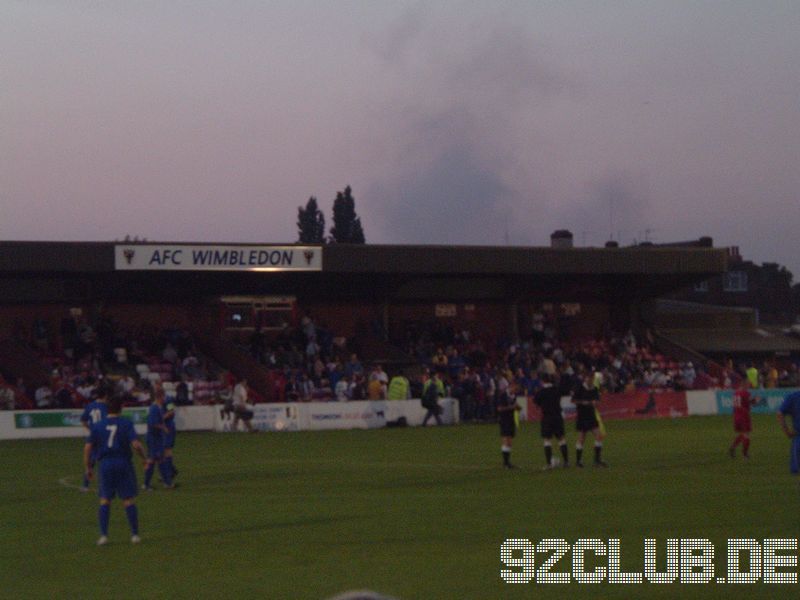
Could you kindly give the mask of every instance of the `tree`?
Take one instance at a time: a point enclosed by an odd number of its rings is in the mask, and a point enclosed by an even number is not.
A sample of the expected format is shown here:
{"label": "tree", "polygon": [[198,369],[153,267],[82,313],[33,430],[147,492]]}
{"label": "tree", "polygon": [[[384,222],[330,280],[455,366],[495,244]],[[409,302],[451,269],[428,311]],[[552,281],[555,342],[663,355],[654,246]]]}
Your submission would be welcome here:
{"label": "tree", "polygon": [[297,224],[298,228],[299,242],[309,244],[320,244],[325,242],[324,229],[325,231],[325,219],[323,214],[318,208],[316,197],[311,196],[308,201],[305,208],[298,206],[298,219]]}
{"label": "tree", "polygon": [[356,214],[351,187],[347,186],[343,192],[338,192],[333,204],[333,225],[330,230],[329,242],[333,243],[342,243],[365,244],[365,238],[360,219]]}

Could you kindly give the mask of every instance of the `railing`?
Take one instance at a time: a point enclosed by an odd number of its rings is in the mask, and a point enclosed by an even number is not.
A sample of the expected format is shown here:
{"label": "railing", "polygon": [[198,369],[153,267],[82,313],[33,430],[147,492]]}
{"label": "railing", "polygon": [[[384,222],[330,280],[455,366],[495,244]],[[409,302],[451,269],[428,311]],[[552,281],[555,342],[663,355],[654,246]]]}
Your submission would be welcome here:
{"label": "railing", "polygon": [[233,343],[218,336],[201,331],[194,330],[192,334],[201,347],[203,352],[207,354],[218,363],[229,370],[239,379],[246,378],[249,386],[255,394],[255,401],[276,401],[273,397],[272,382],[269,372],[247,353],[242,351]]}

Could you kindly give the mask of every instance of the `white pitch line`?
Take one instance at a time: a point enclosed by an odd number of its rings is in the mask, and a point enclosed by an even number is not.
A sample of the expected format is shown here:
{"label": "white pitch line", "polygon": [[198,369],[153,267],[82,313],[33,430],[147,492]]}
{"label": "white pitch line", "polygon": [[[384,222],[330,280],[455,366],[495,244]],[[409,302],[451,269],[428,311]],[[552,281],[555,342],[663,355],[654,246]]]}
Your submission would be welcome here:
{"label": "white pitch line", "polygon": [[81,490],[80,486],[69,483],[69,478],[67,477],[63,477],[58,480],[59,484],[65,487],[73,489]]}

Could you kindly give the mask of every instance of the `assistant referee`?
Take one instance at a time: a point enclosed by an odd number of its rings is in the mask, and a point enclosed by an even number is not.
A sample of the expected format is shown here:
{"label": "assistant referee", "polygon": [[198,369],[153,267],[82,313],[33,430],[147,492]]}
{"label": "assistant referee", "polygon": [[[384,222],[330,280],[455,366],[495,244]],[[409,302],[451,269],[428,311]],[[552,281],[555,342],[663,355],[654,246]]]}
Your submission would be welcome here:
{"label": "assistant referee", "polygon": [[561,404],[561,392],[557,384],[557,375],[542,374],[543,385],[534,397],[534,403],[540,407],[542,415],[541,422],[541,436],[543,440],[545,458],[546,460],[545,469],[550,469],[555,466],[553,458],[552,439],[557,439],[563,460],[563,466],[567,468],[569,464],[567,443],[565,437],[565,428]]}

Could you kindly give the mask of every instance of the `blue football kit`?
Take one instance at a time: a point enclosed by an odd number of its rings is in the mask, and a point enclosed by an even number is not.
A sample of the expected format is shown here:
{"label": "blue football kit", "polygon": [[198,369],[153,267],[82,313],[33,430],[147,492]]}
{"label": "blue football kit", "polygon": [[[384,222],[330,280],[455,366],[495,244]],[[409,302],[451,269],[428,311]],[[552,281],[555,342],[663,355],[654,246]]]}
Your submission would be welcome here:
{"label": "blue football kit", "polygon": [[[79,420],[90,429],[95,424],[106,418],[108,413],[108,407],[107,403],[96,400],[86,405]],[[93,466],[97,459],[97,448],[93,446],[90,458],[90,466]],[[84,473],[82,485],[82,491],[88,491],[89,481]]]}
{"label": "blue football kit", "polygon": [[97,545],[107,544],[110,518],[110,502],[116,495],[124,500],[126,517],[132,534],[131,542],[136,543],[140,541],[138,534],[138,510],[133,500],[137,494],[137,481],[132,459],[132,451],[131,444],[138,439],[133,423],[129,419],[119,416],[110,416],[92,425],[87,441],[95,452],[99,463],[99,489],[100,505],[98,509],[98,519],[101,535]]}
{"label": "blue football kit", "polygon": [[172,487],[173,468],[170,461],[164,459],[164,449],[167,436],[164,430],[164,410],[159,403],[155,402],[149,406],[147,421],[147,431],[148,461],[144,476],[144,489],[151,489],[151,482],[155,467],[157,463],[161,478],[167,487]]}
{"label": "blue football kit", "polygon": [[111,500],[116,495],[124,499],[135,497],[137,492],[137,485],[136,476],[132,461],[131,443],[138,438],[132,422],[123,416],[108,417],[93,425],[88,441],[92,444],[100,464],[99,471],[100,476],[99,491],[99,497]]}
{"label": "blue football kit", "polygon": [[147,421],[147,432],[146,437],[148,449],[148,457],[152,459],[160,459],[163,455],[165,436],[162,427],[164,424],[163,411],[161,405],[154,403],[149,406]]}
{"label": "blue football kit", "polygon": [[164,440],[164,448],[174,448],[176,435],[175,416],[175,403],[171,400],[166,402],[164,409],[164,417],[163,422],[167,429],[167,430]]}
{"label": "blue football kit", "polygon": [[107,403],[96,400],[86,405],[80,418],[81,422],[86,424],[90,427],[95,424],[106,418],[108,414],[108,407]]}

